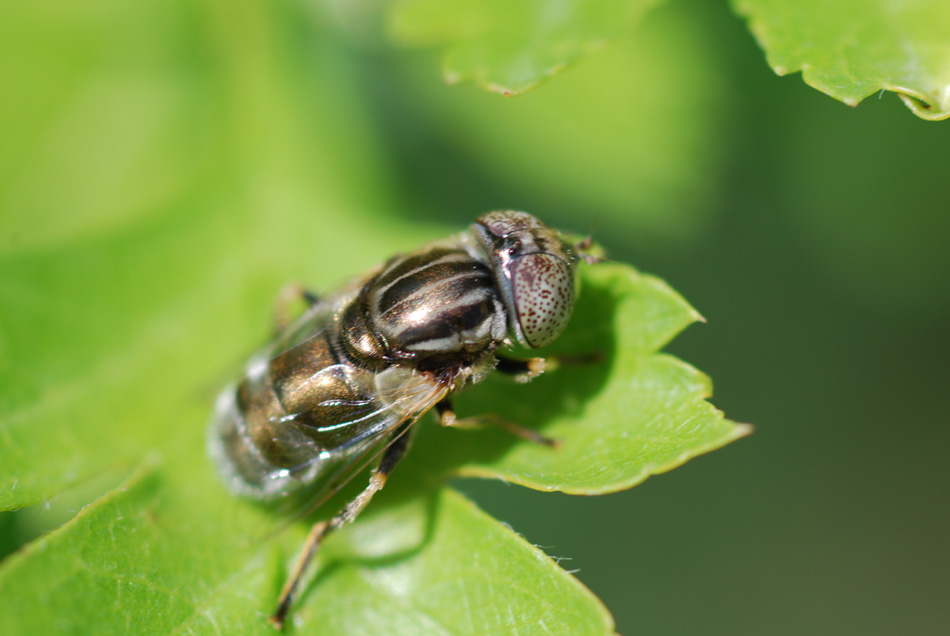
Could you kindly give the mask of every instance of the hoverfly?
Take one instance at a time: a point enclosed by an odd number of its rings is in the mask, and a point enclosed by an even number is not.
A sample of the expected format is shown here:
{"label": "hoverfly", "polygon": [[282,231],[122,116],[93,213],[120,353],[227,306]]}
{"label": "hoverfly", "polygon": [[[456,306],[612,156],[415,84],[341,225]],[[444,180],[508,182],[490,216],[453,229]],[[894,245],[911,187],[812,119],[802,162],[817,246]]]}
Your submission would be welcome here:
{"label": "hoverfly", "polygon": [[[336,489],[378,457],[369,485],[333,518],[314,524],[270,621],[281,628],[303,572],[325,536],[355,518],[384,483],[409,446],[411,428],[433,406],[445,427],[459,424],[450,405],[453,393],[464,385],[477,383],[495,368],[527,382],[545,369],[541,357],[521,362],[498,354],[515,342],[532,349],[551,343],[567,325],[574,305],[576,264],[594,258],[586,255],[587,241],[572,246],[557,232],[525,212],[497,211],[483,215],[463,233],[393,258],[361,280],[322,299],[301,292],[310,307],[267,348],[249,361],[244,378],[217,398],[210,434],[211,453],[227,486],[235,493],[264,501],[277,499],[319,482]],[[495,421],[509,430],[541,444],[554,444],[536,432],[501,420]]]}

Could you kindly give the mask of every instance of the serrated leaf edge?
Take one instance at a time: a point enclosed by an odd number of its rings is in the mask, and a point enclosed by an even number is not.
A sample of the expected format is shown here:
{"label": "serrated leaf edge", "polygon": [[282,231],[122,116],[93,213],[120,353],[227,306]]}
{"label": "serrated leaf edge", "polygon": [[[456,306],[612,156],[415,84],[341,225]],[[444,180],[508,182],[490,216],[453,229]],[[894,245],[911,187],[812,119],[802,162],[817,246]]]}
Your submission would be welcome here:
{"label": "serrated leaf edge", "polygon": [[801,72],[803,80],[807,85],[851,107],[856,107],[865,99],[878,92],[887,91],[895,93],[914,114],[922,119],[930,121],[938,121],[950,118],[950,86],[945,86],[942,94],[932,95],[907,87],[887,82],[878,82],[866,91],[855,91],[850,95],[835,93],[839,86],[821,81],[816,74],[814,66],[806,62],[794,67],[788,67],[774,63],[768,35],[769,28],[764,19],[760,18],[753,7],[741,0],[734,0],[732,4],[736,13],[743,17],[760,48],[764,51],[770,67],[780,77],[797,72]]}
{"label": "serrated leaf edge", "polygon": [[[638,472],[627,478],[602,487],[586,487],[580,488],[562,484],[554,485],[541,485],[514,475],[501,475],[496,471],[488,470],[475,466],[460,468],[453,473],[452,477],[467,478],[494,479],[542,492],[559,492],[570,495],[578,495],[593,496],[610,494],[627,490],[642,483],[650,477],[667,472],[684,464],[691,459],[718,449],[751,434],[755,430],[753,425],[723,420],[732,425],[728,433],[707,443],[699,445],[683,452],[671,461],[660,463],[648,463]],[[719,410],[715,409],[717,413],[722,414]]]}

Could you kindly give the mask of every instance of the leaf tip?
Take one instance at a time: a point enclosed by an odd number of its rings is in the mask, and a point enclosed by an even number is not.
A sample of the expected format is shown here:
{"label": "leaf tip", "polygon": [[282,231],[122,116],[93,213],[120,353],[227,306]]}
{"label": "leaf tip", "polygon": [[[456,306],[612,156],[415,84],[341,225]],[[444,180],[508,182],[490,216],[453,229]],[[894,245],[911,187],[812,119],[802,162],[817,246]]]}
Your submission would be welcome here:
{"label": "leaf tip", "polygon": [[755,426],[751,424],[747,423],[734,423],[734,435],[733,439],[737,440],[750,435],[755,432]]}

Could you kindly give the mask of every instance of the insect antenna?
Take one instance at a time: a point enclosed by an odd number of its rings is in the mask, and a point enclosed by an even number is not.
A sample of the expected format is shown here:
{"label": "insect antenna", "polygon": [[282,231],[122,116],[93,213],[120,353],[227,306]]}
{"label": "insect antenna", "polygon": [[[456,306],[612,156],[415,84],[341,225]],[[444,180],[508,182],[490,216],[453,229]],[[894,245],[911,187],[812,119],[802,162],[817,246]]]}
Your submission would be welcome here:
{"label": "insect antenna", "polygon": [[592,222],[589,231],[585,237],[573,245],[578,254],[579,258],[589,264],[593,264],[605,262],[616,263],[616,261],[608,258],[602,254],[591,253],[595,250],[602,252],[602,247],[595,243],[593,238],[597,223],[599,220],[599,214]]}

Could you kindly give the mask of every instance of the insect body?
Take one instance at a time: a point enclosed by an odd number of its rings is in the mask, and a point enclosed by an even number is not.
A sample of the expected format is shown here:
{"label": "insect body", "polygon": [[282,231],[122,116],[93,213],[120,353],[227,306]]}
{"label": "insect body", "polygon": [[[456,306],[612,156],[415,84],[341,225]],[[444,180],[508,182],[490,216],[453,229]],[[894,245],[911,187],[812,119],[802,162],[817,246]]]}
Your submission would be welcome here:
{"label": "insect body", "polygon": [[[223,391],[216,404],[210,439],[211,452],[228,487],[236,493],[264,500],[279,498],[317,482],[337,488],[378,455],[380,459],[369,486],[333,519],[315,524],[271,621],[281,626],[301,574],[325,535],[354,518],[382,485],[408,447],[410,427],[426,412],[436,406],[444,425],[455,424],[449,397],[461,386],[478,382],[496,367],[528,379],[544,369],[540,359],[525,362],[503,359],[495,352],[516,342],[531,349],[551,343],[565,327],[573,309],[578,252],[557,233],[527,213],[503,210],[482,216],[464,233],[391,259],[359,283],[311,304],[310,308],[262,353],[252,358],[240,383]],[[512,431],[543,443],[546,438],[506,422]]]}

